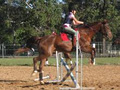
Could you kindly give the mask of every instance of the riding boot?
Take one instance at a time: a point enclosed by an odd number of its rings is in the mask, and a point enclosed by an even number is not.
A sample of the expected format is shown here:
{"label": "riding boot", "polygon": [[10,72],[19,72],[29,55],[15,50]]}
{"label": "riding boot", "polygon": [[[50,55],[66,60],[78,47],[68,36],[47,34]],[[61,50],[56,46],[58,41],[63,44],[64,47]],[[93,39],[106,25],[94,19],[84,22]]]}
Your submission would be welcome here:
{"label": "riding boot", "polygon": [[76,39],[73,35],[72,40],[72,51],[75,51],[76,49]]}

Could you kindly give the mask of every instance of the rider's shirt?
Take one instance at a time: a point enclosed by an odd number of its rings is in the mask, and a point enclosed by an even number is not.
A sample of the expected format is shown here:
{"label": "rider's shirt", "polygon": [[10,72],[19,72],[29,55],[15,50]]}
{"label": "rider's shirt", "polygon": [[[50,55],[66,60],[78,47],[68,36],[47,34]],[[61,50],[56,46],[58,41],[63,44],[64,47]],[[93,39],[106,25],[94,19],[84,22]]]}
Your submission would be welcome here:
{"label": "rider's shirt", "polygon": [[71,27],[72,26],[73,18],[74,17],[75,17],[73,13],[71,11],[68,16],[66,18],[64,24],[65,28],[67,25],[67,27]]}

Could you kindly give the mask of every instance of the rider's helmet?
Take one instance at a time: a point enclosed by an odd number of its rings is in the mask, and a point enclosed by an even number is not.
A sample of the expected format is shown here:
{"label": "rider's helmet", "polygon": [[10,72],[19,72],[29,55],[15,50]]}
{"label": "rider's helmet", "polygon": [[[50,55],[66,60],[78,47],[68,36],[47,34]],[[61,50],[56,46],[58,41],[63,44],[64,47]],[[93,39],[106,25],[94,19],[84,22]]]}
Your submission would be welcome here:
{"label": "rider's helmet", "polygon": [[76,10],[76,8],[74,3],[70,3],[68,9],[69,7],[69,12],[71,12],[73,10],[77,11]]}

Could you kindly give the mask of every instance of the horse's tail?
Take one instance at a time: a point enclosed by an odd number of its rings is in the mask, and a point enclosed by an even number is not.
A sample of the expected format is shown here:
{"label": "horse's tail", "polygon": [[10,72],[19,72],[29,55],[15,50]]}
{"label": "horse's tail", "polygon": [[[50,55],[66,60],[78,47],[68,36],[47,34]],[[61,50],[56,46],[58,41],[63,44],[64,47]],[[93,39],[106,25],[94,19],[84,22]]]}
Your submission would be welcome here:
{"label": "horse's tail", "polygon": [[24,47],[25,48],[20,48],[15,51],[14,54],[14,55],[18,55],[19,53],[26,52],[30,50],[30,48]]}

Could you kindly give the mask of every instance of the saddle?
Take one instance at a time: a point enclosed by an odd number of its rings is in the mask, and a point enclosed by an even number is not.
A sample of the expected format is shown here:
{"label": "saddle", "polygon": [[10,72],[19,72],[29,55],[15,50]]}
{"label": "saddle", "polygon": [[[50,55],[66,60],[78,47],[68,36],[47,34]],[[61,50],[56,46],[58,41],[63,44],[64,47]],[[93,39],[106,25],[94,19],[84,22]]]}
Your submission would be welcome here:
{"label": "saddle", "polygon": [[[60,38],[61,37],[63,41],[71,41],[74,49],[76,46],[76,36],[75,38],[74,34],[64,31],[66,30],[61,30],[60,34]],[[52,34],[53,35],[57,35],[54,31]],[[75,31],[79,30],[77,29],[76,27]],[[78,38],[80,38],[80,35],[78,35]]]}
{"label": "saddle", "polygon": [[60,35],[63,41],[71,41],[73,36],[63,32],[61,32]]}
{"label": "saddle", "polygon": [[[76,37],[74,36],[75,35],[64,31],[61,31],[60,35],[63,41],[71,41],[73,46],[74,48],[76,44]],[[77,38],[80,38],[80,34],[79,37]],[[76,31],[78,30],[76,29],[75,29]]]}

